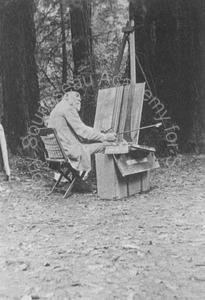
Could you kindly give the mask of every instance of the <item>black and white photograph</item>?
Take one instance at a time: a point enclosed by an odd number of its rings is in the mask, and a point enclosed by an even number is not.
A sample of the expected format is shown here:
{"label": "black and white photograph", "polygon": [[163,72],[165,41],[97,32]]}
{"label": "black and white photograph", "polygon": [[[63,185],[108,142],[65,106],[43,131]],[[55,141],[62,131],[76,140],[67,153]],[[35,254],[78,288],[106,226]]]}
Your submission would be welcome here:
{"label": "black and white photograph", "polygon": [[205,0],[0,0],[0,300],[205,300]]}

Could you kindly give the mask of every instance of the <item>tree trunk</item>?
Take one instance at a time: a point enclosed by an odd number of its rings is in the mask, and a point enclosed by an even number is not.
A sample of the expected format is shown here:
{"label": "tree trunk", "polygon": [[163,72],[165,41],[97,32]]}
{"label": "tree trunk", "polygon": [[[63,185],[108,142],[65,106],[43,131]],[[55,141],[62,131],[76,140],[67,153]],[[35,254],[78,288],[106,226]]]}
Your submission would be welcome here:
{"label": "tree trunk", "polygon": [[72,5],[70,11],[71,26],[72,44],[73,51],[74,69],[74,75],[76,76],[80,74],[86,74],[87,72],[92,70],[92,50],[91,27],[91,5],[89,1],[83,0],[80,4],[76,5]]}
{"label": "tree trunk", "polygon": [[70,7],[71,32],[72,38],[72,43],[74,66],[74,78],[78,77],[83,83],[83,77],[86,82],[90,82],[90,76],[94,79],[89,86],[85,87],[83,100],[82,103],[82,117],[85,123],[92,126],[94,119],[95,109],[94,105],[96,98],[97,90],[95,80],[95,65],[93,57],[92,48],[92,43],[91,20],[91,3],[85,0],[73,2]]}
{"label": "tree trunk", "polygon": [[[1,75],[1,71],[2,71],[0,67],[0,123],[2,122],[3,114],[3,77]],[[1,58],[0,60],[0,66],[2,63]]]}
{"label": "tree trunk", "polygon": [[199,50],[197,54],[198,60],[199,82],[199,90],[198,97],[199,95],[198,112],[198,120],[200,131],[199,137],[197,141],[200,147],[201,152],[205,152],[205,4],[203,0],[198,0],[195,4],[197,8],[198,22],[198,50]]}
{"label": "tree trunk", "polygon": [[66,83],[67,81],[67,58],[66,41],[65,29],[64,14],[64,4],[63,0],[59,0],[60,7],[61,25],[62,44],[62,84]]}
{"label": "tree trunk", "polygon": [[38,105],[39,97],[39,93],[36,64],[34,56],[35,44],[35,32],[33,16],[33,0],[2,0],[0,6],[0,23],[1,37],[0,44],[1,50],[1,61],[3,81],[3,93],[4,115],[4,126],[5,130],[8,134],[8,143],[12,152],[15,152],[18,147],[21,147],[21,137],[26,135],[30,122],[33,118]]}

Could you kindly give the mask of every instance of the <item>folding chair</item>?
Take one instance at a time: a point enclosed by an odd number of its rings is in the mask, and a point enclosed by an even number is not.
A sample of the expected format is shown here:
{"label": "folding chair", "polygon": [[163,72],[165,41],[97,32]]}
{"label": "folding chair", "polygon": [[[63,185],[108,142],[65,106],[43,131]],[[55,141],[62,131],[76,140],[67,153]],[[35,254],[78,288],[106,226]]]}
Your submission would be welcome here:
{"label": "folding chair", "polygon": [[48,162],[51,169],[60,173],[59,179],[57,181],[54,185],[50,193],[48,194],[51,194],[58,186],[60,182],[63,177],[67,179],[69,183],[69,185],[65,193],[64,194],[63,199],[67,197],[70,194],[75,182],[77,178],[83,179],[85,173],[84,171],[81,175],[77,170],[73,169],[65,152],[62,146],[56,131],[54,128],[42,128],[44,129],[40,129],[39,135],[44,147],[46,157],[45,157],[47,162]]}

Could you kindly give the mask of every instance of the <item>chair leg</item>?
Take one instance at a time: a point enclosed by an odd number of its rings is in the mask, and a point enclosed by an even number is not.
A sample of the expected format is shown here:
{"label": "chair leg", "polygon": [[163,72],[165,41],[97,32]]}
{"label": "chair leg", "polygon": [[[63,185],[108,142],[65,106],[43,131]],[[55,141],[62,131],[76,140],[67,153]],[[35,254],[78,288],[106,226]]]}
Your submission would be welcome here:
{"label": "chair leg", "polygon": [[76,175],[72,180],[68,188],[63,197],[63,199],[64,199],[69,196],[69,195],[71,192],[71,190],[77,178]]}
{"label": "chair leg", "polygon": [[65,178],[69,181],[67,182],[72,182],[72,179],[68,177],[69,173],[71,173],[73,178],[73,174],[71,172],[69,168],[66,173],[65,171],[65,174],[63,175],[64,177]]}
{"label": "chair leg", "polygon": [[53,192],[60,182],[63,176],[63,174],[60,174],[60,176],[56,183],[54,185],[52,189],[48,194],[49,196],[52,192],[53,194]]}

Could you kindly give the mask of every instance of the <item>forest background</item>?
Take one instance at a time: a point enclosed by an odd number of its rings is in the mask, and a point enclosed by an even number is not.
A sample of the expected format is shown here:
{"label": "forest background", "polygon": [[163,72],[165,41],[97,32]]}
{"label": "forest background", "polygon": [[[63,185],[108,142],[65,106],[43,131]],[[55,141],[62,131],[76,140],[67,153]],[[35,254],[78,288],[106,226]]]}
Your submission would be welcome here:
{"label": "forest background", "polygon": [[[112,80],[119,49],[123,36],[122,29],[129,19],[135,21],[136,64],[137,82],[146,82],[146,87],[158,101],[159,105],[153,107],[145,100],[142,117],[142,125],[148,125],[158,120],[166,121],[166,126],[162,126],[160,130],[147,130],[140,137],[140,143],[155,146],[160,154],[171,155],[179,151],[187,151],[204,152],[205,146],[205,5],[203,0],[95,0],[1,0],[0,5],[0,106],[1,118],[6,132],[10,150],[14,153],[25,153],[22,149],[22,140],[32,134],[30,127],[38,123],[37,112],[44,116],[52,106],[53,101],[59,101],[64,91],[63,87],[73,87],[82,93],[82,106],[81,117],[85,123],[92,126],[94,118],[98,90],[112,86]],[[125,49],[120,74],[120,85],[129,77],[129,44]],[[176,147],[169,147],[167,135],[171,131],[172,143]]]}

